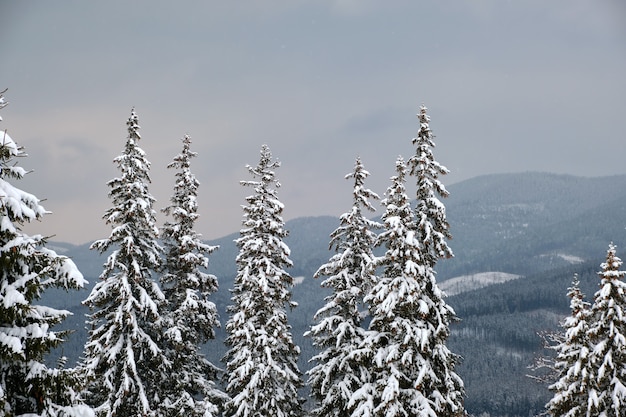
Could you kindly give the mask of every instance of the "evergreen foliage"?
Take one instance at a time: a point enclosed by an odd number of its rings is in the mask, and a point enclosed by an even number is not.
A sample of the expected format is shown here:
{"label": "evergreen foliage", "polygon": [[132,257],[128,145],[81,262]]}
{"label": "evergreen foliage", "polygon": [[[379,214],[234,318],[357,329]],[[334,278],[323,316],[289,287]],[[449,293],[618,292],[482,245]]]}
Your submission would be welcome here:
{"label": "evergreen foliage", "polygon": [[171,169],[177,169],[174,193],[170,200],[171,204],[162,211],[174,220],[165,224],[161,232],[165,256],[161,281],[168,307],[162,316],[164,332],[167,343],[167,355],[171,364],[170,389],[162,404],[168,415],[208,417],[218,415],[218,406],[225,400],[225,395],[215,385],[218,369],[199,352],[199,345],[215,337],[215,329],[219,324],[216,305],[207,298],[218,290],[217,277],[202,271],[208,267],[209,261],[207,256],[219,247],[202,244],[201,237],[194,229],[195,221],[199,218],[197,201],[199,182],[190,170],[191,159],[198,154],[190,150],[191,141],[187,134],[183,139],[183,150],[167,167]]}
{"label": "evergreen foliage", "polygon": [[364,350],[372,365],[372,386],[362,388],[375,394],[374,401],[368,401],[374,409],[367,407],[357,415],[386,416],[384,417],[421,415],[426,416],[464,416],[463,400],[464,392],[462,379],[453,371],[458,357],[450,352],[445,343],[450,334],[449,323],[456,318],[452,308],[446,304],[435,280],[435,275],[431,265],[425,261],[424,247],[405,187],[407,167],[403,159],[399,158],[396,164],[397,175],[393,177],[383,202],[386,208],[383,218],[385,229],[379,236],[377,244],[385,246],[387,252],[376,262],[383,272],[364,300],[369,305],[371,320]]}
{"label": "evergreen foliage", "polygon": [[626,275],[626,271],[619,270],[623,262],[616,255],[616,247],[610,243],[605,262],[601,264],[601,270],[598,274],[601,279],[600,288],[595,294],[590,317],[588,335],[591,344],[589,360],[589,376],[593,381],[588,388],[587,415],[594,415],[612,417],[624,416],[626,408],[626,284],[623,279]]}
{"label": "evergreen foliage", "polygon": [[553,366],[556,373],[556,381],[549,388],[555,394],[545,407],[552,416],[565,416],[570,417],[585,416],[587,412],[587,402],[589,390],[592,383],[590,379],[589,366],[590,345],[588,336],[590,307],[588,303],[584,301],[584,296],[579,287],[580,283],[576,274],[567,295],[571,298],[570,307],[571,315],[562,322],[563,335],[559,344],[552,348],[558,353]]}
{"label": "evergreen foliage", "polygon": [[325,298],[326,304],[314,314],[317,321],[305,335],[312,338],[314,346],[322,350],[310,360],[315,364],[308,374],[312,397],[316,399],[316,405],[311,414],[317,416],[350,416],[355,407],[353,397],[357,391],[370,381],[370,366],[358,357],[358,349],[365,338],[365,331],[361,325],[362,319],[360,311],[364,294],[373,285],[375,272],[373,263],[374,255],[372,251],[376,237],[372,230],[380,228],[380,224],[366,218],[365,211],[375,211],[370,200],[378,200],[378,195],[363,186],[369,174],[358,157],[353,172],[346,175],[346,179],[353,179],[353,205],[350,211],[340,216],[340,226],[331,234],[330,247],[337,252],[317,270],[314,277],[327,276],[321,285],[332,290],[332,294]]}
{"label": "evergreen foliage", "polygon": [[[4,130],[0,136],[0,413],[8,417],[24,415],[55,416],[90,415],[90,410],[80,403],[76,393],[80,383],[79,375],[72,369],[54,369],[45,365],[44,356],[63,342],[68,332],[52,331],[52,327],[62,322],[71,312],[37,304],[44,291],[49,288],[76,289],[83,287],[87,283],[73,262],[65,256],[61,256],[46,247],[46,239],[40,235],[29,236],[21,230],[25,224],[42,218],[47,213],[37,197],[13,186],[9,181],[22,179],[27,171],[16,164],[16,159],[27,156],[22,147],[17,145]],[[7,105],[1,91],[0,96],[0,109]]]}
{"label": "evergreen foliage", "polygon": [[89,322],[91,327],[85,349],[85,358],[82,366],[90,382],[85,396],[89,404],[95,407],[98,416],[155,416],[159,405],[165,397],[164,388],[169,382],[170,362],[160,346],[161,314],[165,298],[153,276],[160,266],[162,249],[158,244],[158,233],[153,206],[154,200],[148,189],[150,163],[138,143],[140,139],[137,113],[133,109],[127,122],[128,136],[123,153],[114,160],[122,176],[108,181],[110,197],[114,205],[106,211],[103,217],[112,230],[108,238],[94,242],[91,248],[102,253],[113,248],[106,261],[100,279],[84,303],[94,311]]}
{"label": "evergreen foliage", "polygon": [[244,215],[243,224],[237,243],[239,251],[236,261],[238,267],[232,292],[232,304],[229,308],[230,316],[226,326],[227,334],[226,343],[229,349],[224,358],[227,370],[227,392],[232,399],[226,404],[225,415],[243,417],[254,416],[291,417],[302,416],[302,399],[297,392],[303,385],[297,363],[300,350],[294,343],[286,312],[286,307],[295,307],[290,289],[293,285],[293,279],[284,269],[291,266],[290,250],[283,240],[287,235],[282,217],[283,205],[277,198],[277,188],[281,185],[275,178],[274,169],[280,166],[279,161],[274,161],[267,145],[262,145],[259,164],[255,167],[247,166],[248,171],[255,180],[241,181],[242,185],[254,188],[254,194],[246,197],[247,205],[243,206]]}

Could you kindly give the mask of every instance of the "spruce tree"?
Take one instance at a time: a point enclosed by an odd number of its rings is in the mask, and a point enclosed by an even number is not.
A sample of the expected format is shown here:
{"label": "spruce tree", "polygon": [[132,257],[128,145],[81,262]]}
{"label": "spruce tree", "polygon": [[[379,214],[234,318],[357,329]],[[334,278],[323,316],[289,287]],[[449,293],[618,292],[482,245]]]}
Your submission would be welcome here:
{"label": "spruce tree", "polygon": [[449,193],[439,179],[439,175],[446,175],[450,171],[434,159],[433,149],[435,146],[433,133],[429,126],[430,118],[426,113],[427,108],[422,105],[417,116],[420,124],[420,128],[417,135],[412,141],[416,148],[415,155],[409,159],[410,175],[415,177],[417,186],[415,211],[416,217],[418,238],[422,247],[423,263],[434,268],[439,259],[452,257],[453,253],[447,244],[446,240],[451,238],[444,204],[440,201],[439,197],[447,197]]}
{"label": "spruce tree", "polygon": [[215,329],[219,324],[216,306],[208,297],[219,289],[216,276],[204,272],[209,263],[208,256],[219,247],[203,244],[200,236],[193,227],[199,216],[197,201],[199,182],[191,171],[191,159],[198,154],[190,150],[191,140],[187,134],[183,139],[183,150],[167,167],[177,170],[174,192],[170,200],[170,205],[162,210],[173,220],[166,222],[161,233],[165,254],[161,281],[164,294],[168,303],[166,311],[162,314],[164,332],[167,343],[167,355],[171,364],[170,385],[167,398],[163,400],[162,407],[168,415],[201,416],[207,417],[218,415],[218,406],[225,400],[225,395],[215,385],[218,369],[199,352],[199,345],[215,337]]}
{"label": "spruce tree", "polygon": [[370,381],[370,366],[358,358],[358,350],[365,337],[361,313],[363,297],[374,281],[373,248],[376,236],[373,230],[380,228],[380,224],[365,217],[365,213],[375,211],[370,200],[378,200],[378,195],[365,187],[365,181],[369,174],[364,168],[360,158],[357,158],[353,171],[344,178],[353,180],[353,204],[351,210],[340,217],[340,226],[331,234],[330,247],[336,251],[329,261],[317,270],[314,277],[327,276],[321,285],[332,290],[332,294],[325,298],[326,304],[314,315],[317,322],[305,335],[312,338],[314,346],[323,350],[310,360],[315,364],[309,372],[308,384],[316,401],[316,405],[311,414],[317,416],[350,416],[354,409],[352,403],[354,394]]}
{"label": "spruce tree", "polygon": [[277,189],[280,185],[276,179],[274,170],[280,166],[279,161],[274,161],[267,145],[262,145],[260,161],[256,167],[246,166],[254,180],[241,182],[242,186],[253,187],[254,194],[246,198],[247,205],[243,206],[244,216],[240,237],[236,241],[239,251],[236,261],[237,269],[232,296],[233,305],[229,306],[230,316],[226,326],[228,351],[224,358],[227,370],[227,392],[231,398],[226,407],[225,416],[236,416],[295,417],[302,415],[302,400],[297,392],[302,386],[301,374],[296,364],[300,351],[294,343],[286,312],[286,307],[295,307],[296,303],[291,300],[291,290],[293,279],[284,269],[292,265],[289,247],[282,241],[287,235],[282,217],[283,207],[277,196]]}
{"label": "spruce tree", "polygon": [[102,253],[111,250],[99,280],[84,303],[94,311],[90,318],[90,329],[85,349],[83,367],[90,381],[86,395],[88,402],[95,407],[98,416],[153,416],[163,398],[163,386],[169,384],[169,361],[160,346],[161,311],[165,298],[153,276],[159,268],[161,251],[153,206],[154,200],[148,189],[150,163],[138,143],[140,139],[137,113],[133,109],[127,122],[128,136],[123,153],[114,160],[122,175],[108,182],[110,197],[114,205],[106,211],[103,217],[112,230],[108,238],[94,242],[91,248]]}
{"label": "spruce tree", "polygon": [[580,290],[578,278],[575,274],[572,285],[568,291],[568,295],[571,299],[570,304],[571,315],[564,320],[561,325],[563,332],[560,343],[553,347],[557,354],[554,364],[554,370],[556,374],[556,382],[550,385],[549,389],[555,393],[546,406],[548,413],[553,416],[581,417],[587,415],[587,401],[590,387],[591,387],[589,362],[590,346],[588,335],[588,320],[590,312],[589,303],[584,301],[584,296]]}
{"label": "spruce tree", "polygon": [[588,389],[587,408],[586,415],[613,417],[623,416],[626,412],[626,284],[623,280],[626,272],[621,270],[622,261],[616,254],[616,247],[610,243],[605,262],[601,264],[601,271],[598,273],[601,279],[600,288],[595,295],[590,317],[588,335],[592,347],[589,358],[590,370],[589,375],[593,382]]}
{"label": "spruce tree", "polygon": [[[8,417],[23,415],[55,416],[90,415],[90,410],[79,402],[76,391],[80,380],[73,370],[48,368],[44,362],[45,355],[62,343],[67,332],[53,330],[53,326],[62,322],[71,312],[37,304],[43,292],[48,288],[79,289],[87,283],[73,262],[65,256],[61,256],[46,247],[46,239],[40,235],[29,236],[21,230],[24,225],[36,220],[40,221],[47,212],[37,197],[12,185],[10,181],[22,179],[28,171],[17,165],[17,158],[26,156],[24,149],[13,141],[6,131],[0,131],[0,361],[0,414]],[[0,96],[0,109],[7,105],[1,91]]]}
{"label": "spruce tree", "polygon": [[386,210],[382,218],[385,229],[378,237],[377,245],[386,247],[386,253],[375,262],[382,270],[375,285],[364,299],[369,306],[371,319],[364,350],[372,364],[372,387],[367,388],[376,395],[371,402],[374,408],[358,414],[386,417],[419,415],[426,416],[464,416],[463,400],[464,392],[462,379],[453,371],[459,357],[450,352],[445,343],[450,335],[449,325],[456,317],[452,308],[446,304],[435,280],[435,275],[431,265],[426,262],[416,220],[405,187],[407,168],[403,158],[397,158],[396,173],[383,201]]}

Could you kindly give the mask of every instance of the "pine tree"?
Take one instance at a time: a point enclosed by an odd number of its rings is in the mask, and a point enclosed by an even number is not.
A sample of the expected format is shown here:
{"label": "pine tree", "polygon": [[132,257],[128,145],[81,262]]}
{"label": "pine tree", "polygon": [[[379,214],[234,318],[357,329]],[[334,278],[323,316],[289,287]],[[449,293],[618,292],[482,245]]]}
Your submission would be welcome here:
{"label": "pine tree", "polygon": [[440,181],[439,176],[449,173],[448,169],[437,162],[434,157],[432,149],[435,147],[434,136],[429,126],[430,118],[426,112],[428,108],[421,106],[418,116],[420,127],[416,138],[413,138],[413,143],[416,147],[416,154],[409,159],[410,175],[416,177],[417,182],[416,205],[415,211],[417,224],[418,238],[422,246],[423,262],[434,268],[438,259],[452,257],[453,253],[447,244],[445,239],[450,239],[449,225],[447,221],[445,207],[438,197],[447,197],[449,193]]}
{"label": "pine tree", "polygon": [[596,292],[589,322],[588,336],[593,347],[589,356],[590,370],[590,377],[593,381],[588,391],[586,415],[613,417],[623,416],[626,412],[626,283],[622,280],[626,273],[620,269],[622,262],[620,258],[616,256],[616,247],[610,243],[605,262],[600,265],[602,270],[598,273],[601,278],[600,289]]}
{"label": "pine tree", "polygon": [[[9,181],[22,179],[27,171],[16,164],[16,159],[27,156],[22,147],[17,145],[5,131],[0,133],[0,359],[0,413],[5,416],[32,415],[48,416],[89,415],[90,410],[78,401],[76,390],[80,381],[77,375],[71,370],[50,368],[43,363],[44,356],[62,343],[67,332],[52,330],[52,327],[60,323],[71,313],[65,310],[58,310],[36,303],[47,288],[79,289],[87,283],[73,262],[45,247],[46,239],[40,235],[29,236],[22,231],[24,224],[41,219],[47,213],[37,197],[13,186]],[[0,95],[0,109],[6,106],[2,91]]]}
{"label": "pine tree", "polygon": [[169,384],[169,362],[160,346],[161,309],[164,303],[164,296],[153,276],[160,266],[160,255],[162,250],[158,244],[158,232],[153,207],[154,199],[148,191],[150,163],[138,143],[140,139],[137,113],[133,109],[127,123],[128,136],[123,153],[114,160],[122,175],[108,182],[110,197],[114,205],[106,211],[103,217],[113,230],[108,238],[94,242],[90,248],[103,253],[112,248],[98,282],[84,303],[94,311],[90,319],[91,328],[85,350],[83,367],[91,382],[86,393],[87,401],[95,407],[98,416],[153,416],[163,396],[163,385]]}
{"label": "pine tree", "polygon": [[456,317],[452,308],[445,303],[443,294],[436,285],[434,272],[429,264],[425,262],[416,222],[405,187],[407,167],[402,158],[397,158],[395,175],[383,201],[386,210],[382,218],[386,229],[378,236],[377,244],[386,247],[386,253],[375,262],[383,270],[375,285],[364,299],[369,306],[371,319],[364,350],[372,363],[372,387],[367,389],[376,394],[371,403],[375,407],[359,414],[385,417],[404,416],[460,416],[464,414],[463,403],[464,390],[462,379],[453,371],[458,357],[450,352],[445,343],[450,334],[449,325]]}
{"label": "pine tree", "polygon": [[568,417],[586,416],[587,410],[587,402],[590,385],[589,361],[590,349],[589,339],[587,333],[589,328],[588,319],[590,313],[589,304],[584,301],[584,296],[580,290],[578,278],[575,274],[572,285],[568,291],[568,295],[571,299],[570,304],[571,315],[564,320],[561,325],[563,332],[561,342],[552,348],[557,352],[554,369],[556,373],[556,381],[550,386],[550,390],[554,392],[554,395],[545,407],[551,416]]}
{"label": "pine tree", "polygon": [[364,293],[371,287],[374,280],[373,249],[376,236],[373,230],[380,228],[380,224],[365,217],[365,211],[373,212],[374,208],[369,200],[378,200],[378,195],[363,186],[369,174],[358,157],[353,172],[346,175],[346,179],[353,179],[353,205],[350,211],[340,216],[340,225],[331,235],[330,248],[336,251],[327,264],[321,265],[314,277],[327,276],[321,285],[332,290],[332,294],[325,299],[326,303],[316,314],[315,318],[318,322],[304,335],[312,337],[313,345],[323,350],[310,360],[316,364],[308,373],[309,377],[308,382],[312,395],[317,400],[317,405],[311,413],[316,416],[350,416],[355,409],[349,405],[356,391],[362,388],[370,379],[369,364],[362,362],[356,355],[365,335],[365,331],[361,325],[362,319],[360,310]]}
{"label": "pine tree", "polygon": [[254,188],[254,194],[246,198],[247,205],[243,206],[244,214],[243,227],[236,241],[239,251],[236,261],[238,267],[233,290],[232,300],[234,304],[229,307],[230,317],[225,328],[228,334],[226,342],[230,349],[224,359],[227,369],[227,392],[232,399],[227,403],[225,415],[246,417],[250,416],[293,417],[302,415],[302,401],[297,392],[302,386],[301,375],[296,362],[300,351],[293,341],[285,306],[295,307],[296,303],[291,300],[290,288],[293,284],[293,278],[283,269],[292,265],[289,247],[282,241],[287,235],[282,217],[283,205],[277,198],[277,189],[280,185],[276,179],[274,169],[279,167],[279,161],[273,161],[268,145],[262,145],[259,164],[255,167],[247,166],[252,177],[259,180],[241,181],[242,185]]}
{"label": "pine tree", "polygon": [[174,193],[170,200],[171,204],[162,211],[173,218],[173,222],[166,222],[161,233],[164,247],[165,257],[161,279],[164,294],[168,302],[167,310],[163,315],[163,325],[168,347],[167,354],[172,366],[170,377],[170,390],[162,405],[168,415],[213,417],[218,414],[218,407],[225,399],[225,394],[218,390],[215,384],[218,369],[199,352],[199,345],[215,337],[215,329],[219,324],[216,305],[207,298],[218,289],[217,277],[202,271],[208,267],[209,261],[207,256],[219,247],[203,244],[200,235],[194,229],[195,222],[199,218],[197,200],[199,183],[190,168],[191,159],[198,154],[190,150],[191,141],[187,134],[183,139],[183,150],[167,167],[171,169],[177,169]]}

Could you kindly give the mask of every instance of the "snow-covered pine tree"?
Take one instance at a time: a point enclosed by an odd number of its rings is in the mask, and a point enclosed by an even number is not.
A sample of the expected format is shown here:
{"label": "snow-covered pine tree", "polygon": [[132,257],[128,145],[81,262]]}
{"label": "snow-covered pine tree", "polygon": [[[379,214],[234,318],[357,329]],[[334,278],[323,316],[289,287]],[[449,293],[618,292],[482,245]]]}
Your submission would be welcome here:
{"label": "snow-covered pine tree", "polygon": [[[89,415],[90,409],[78,402],[76,393],[79,377],[69,369],[50,369],[43,362],[44,356],[63,342],[66,332],[52,330],[53,326],[63,321],[71,312],[37,304],[37,300],[47,288],[79,289],[87,283],[73,262],[45,247],[47,241],[40,235],[29,236],[22,231],[24,224],[41,219],[47,213],[37,197],[12,185],[9,180],[21,180],[27,171],[16,164],[16,159],[26,155],[22,147],[17,145],[5,131],[0,131],[0,365],[0,414],[10,417],[24,415],[53,416]],[[0,109],[6,105],[2,92],[0,92]]]}
{"label": "snow-covered pine tree", "polygon": [[90,381],[85,397],[89,404],[94,406],[98,416],[154,416],[163,397],[163,387],[169,384],[169,361],[160,345],[161,310],[164,303],[164,296],[153,276],[160,266],[161,249],[158,243],[158,230],[153,207],[154,199],[148,189],[150,163],[137,143],[140,139],[137,113],[133,109],[127,122],[128,136],[123,153],[114,160],[122,175],[108,182],[110,197],[114,205],[106,211],[103,217],[112,230],[108,238],[94,242],[91,248],[102,253],[112,249],[105,263],[100,279],[84,303],[93,310],[89,323],[91,327],[85,349],[82,366]]}
{"label": "snow-covered pine tree", "polygon": [[450,334],[449,325],[456,317],[452,308],[445,303],[443,294],[436,285],[434,271],[423,259],[422,247],[415,219],[405,187],[407,167],[401,156],[396,163],[396,173],[383,201],[386,210],[382,218],[385,229],[378,237],[377,245],[386,247],[386,253],[375,261],[382,271],[375,285],[365,297],[365,302],[369,305],[371,320],[363,351],[371,362],[372,379],[369,385],[362,388],[375,394],[368,402],[374,408],[365,407],[357,416],[464,416],[463,398],[464,392],[462,379],[453,371],[459,357],[451,353],[445,343]]}
{"label": "snow-covered pine tree", "polygon": [[589,397],[590,380],[589,363],[590,346],[588,336],[588,319],[590,312],[589,303],[584,301],[584,296],[580,290],[578,277],[575,275],[571,286],[568,290],[568,295],[571,299],[570,304],[571,315],[561,323],[563,333],[559,344],[550,347],[557,352],[553,370],[556,374],[556,381],[548,387],[554,394],[551,400],[545,405],[549,414],[556,417],[581,417],[587,415],[587,401]]}
{"label": "snow-covered pine tree", "polygon": [[327,264],[321,265],[314,277],[327,276],[321,285],[332,290],[332,294],[325,298],[326,304],[314,315],[317,322],[305,335],[311,337],[315,347],[323,350],[310,360],[315,364],[308,374],[308,384],[311,389],[311,395],[316,401],[316,405],[312,412],[313,416],[350,416],[354,408],[348,406],[355,392],[370,381],[370,364],[364,362],[354,355],[363,341],[365,331],[361,325],[362,320],[360,312],[363,296],[374,283],[373,249],[376,236],[373,230],[380,228],[380,224],[365,217],[365,212],[373,212],[374,208],[370,200],[379,200],[378,195],[364,186],[369,173],[365,170],[360,158],[357,158],[353,171],[346,175],[345,179],[353,179],[353,205],[350,211],[340,216],[340,226],[331,234],[330,247],[336,251]]}
{"label": "snow-covered pine tree", "polygon": [[296,303],[291,300],[291,290],[293,278],[283,269],[292,265],[289,247],[282,241],[287,235],[282,217],[283,205],[277,198],[277,189],[280,185],[276,179],[274,170],[280,166],[279,161],[274,161],[267,145],[262,145],[259,164],[255,167],[246,166],[252,177],[259,180],[241,181],[242,185],[254,188],[254,194],[246,197],[247,205],[243,206],[244,216],[240,236],[236,241],[239,251],[236,261],[238,267],[232,292],[233,305],[229,306],[230,317],[226,325],[228,351],[224,358],[227,370],[227,392],[232,399],[226,405],[225,415],[241,417],[257,416],[274,417],[294,417],[303,415],[302,405],[303,400],[298,393],[303,384],[297,362],[300,350],[294,343],[286,312],[286,307],[295,307]]}
{"label": "snow-covered pine tree", "polygon": [[601,264],[601,270],[598,274],[601,278],[600,289],[596,292],[590,314],[588,334],[592,348],[589,359],[590,367],[589,373],[594,385],[589,387],[588,392],[586,415],[591,416],[613,417],[624,416],[626,412],[626,284],[623,280],[626,272],[621,270],[622,261],[616,254],[616,247],[611,243],[607,252],[606,261]]}
{"label": "snow-covered pine tree", "polygon": [[452,257],[453,253],[445,241],[451,237],[445,207],[438,197],[447,197],[449,193],[439,179],[439,175],[446,175],[450,171],[435,160],[432,149],[435,147],[434,136],[429,126],[430,118],[426,112],[428,108],[421,106],[418,116],[420,127],[417,136],[412,141],[416,148],[416,154],[409,159],[410,175],[416,177],[417,182],[416,205],[415,211],[416,215],[418,238],[422,246],[422,264],[434,267],[438,259]]}
{"label": "snow-covered pine tree", "polygon": [[167,344],[167,355],[171,363],[170,390],[161,405],[166,415],[208,417],[218,415],[219,407],[225,400],[225,394],[218,389],[215,382],[219,370],[199,352],[199,345],[215,337],[215,329],[219,324],[216,306],[208,297],[219,289],[216,276],[204,272],[209,263],[208,256],[219,247],[204,244],[194,228],[195,223],[199,216],[197,201],[199,182],[191,171],[191,159],[198,154],[190,150],[191,140],[187,134],[183,139],[183,150],[167,167],[176,170],[174,192],[170,200],[171,204],[161,211],[173,219],[165,223],[161,233],[165,253],[161,283],[168,305],[162,316],[163,326]]}

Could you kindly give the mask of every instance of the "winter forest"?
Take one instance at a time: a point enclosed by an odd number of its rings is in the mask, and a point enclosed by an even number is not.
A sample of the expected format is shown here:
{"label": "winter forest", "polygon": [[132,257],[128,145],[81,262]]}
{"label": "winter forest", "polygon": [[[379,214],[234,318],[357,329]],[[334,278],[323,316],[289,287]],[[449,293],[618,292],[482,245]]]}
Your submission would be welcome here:
{"label": "winter forest", "polygon": [[[242,225],[237,240],[236,274],[226,318],[220,318],[213,298],[221,279],[212,273],[210,258],[219,247],[206,244],[194,227],[200,211],[197,202],[200,184],[191,170],[195,154],[190,136],[182,137],[181,150],[167,167],[176,180],[169,202],[161,210],[168,220],[158,225],[156,201],[149,191],[151,164],[141,146],[139,117],[133,108],[126,123],[128,133],[120,155],[113,160],[120,174],[106,183],[111,205],[101,218],[110,228],[110,235],[92,243],[91,250],[107,255],[100,276],[83,304],[90,310],[85,325],[89,334],[79,364],[70,366],[62,360],[52,367],[45,360],[50,351],[63,344],[69,333],[55,328],[73,313],[39,304],[42,294],[51,287],[74,291],[88,284],[73,260],[46,247],[48,241],[41,235],[27,235],[21,230],[26,223],[42,220],[47,212],[38,198],[14,185],[28,172],[17,163],[26,154],[3,126],[0,132],[0,226],[0,407],[5,416],[43,416],[108,417],[145,416],[260,417],[335,416],[350,417],[467,416],[465,384],[456,369],[462,358],[448,347],[451,325],[460,320],[435,279],[439,261],[455,256],[447,241],[451,238],[444,200],[450,194],[440,179],[450,171],[434,157],[435,141],[426,107],[419,107],[416,135],[411,141],[416,152],[407,159],[398,157],[387,189],[380,195],[368,188],[366,163],[358,157],[345,178],[352,187],[352,207],[346,207],[328,241],[333,254],[314,273],[328,293],[304,335],[316,349],[307,372],[299,370],[300,352],[287,313],[299,306],[292,299],[291,251],[287,244],[278,172],[281,165],[267,145],[261,145],[259,161],[246,167],[250,176],[239,183],[250,191],[242,207]],[[575,274],[568,292],[571,313],[556,332],[543,334],[549,356],[537,358],[533,377],[546,383],[551,394],[543,412],[552,416],[624,416],[626,412],[626,286],[615,244],[607,241],[608,249],[598,272],[599,287],[591,301],[586,301]],[[226,330],[226,353],[219,364],[202,355],[200,346],[215,338],[217,327]],[[374,221],[374,201],[382,205],[383,215]],[[0,110],[8,104],[0,93]]]}

